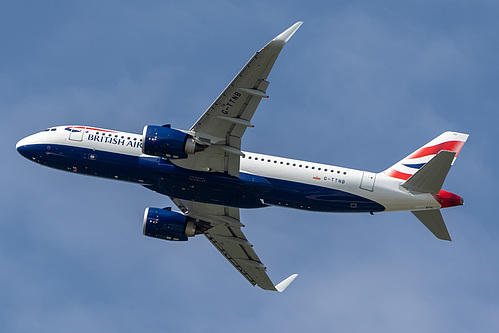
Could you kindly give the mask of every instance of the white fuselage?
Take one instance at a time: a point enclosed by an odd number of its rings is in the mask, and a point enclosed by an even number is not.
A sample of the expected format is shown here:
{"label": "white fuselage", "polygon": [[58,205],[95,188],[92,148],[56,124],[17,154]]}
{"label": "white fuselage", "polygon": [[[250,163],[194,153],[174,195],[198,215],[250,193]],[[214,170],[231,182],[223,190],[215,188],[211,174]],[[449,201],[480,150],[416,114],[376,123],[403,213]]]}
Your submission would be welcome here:
{"label": "white fuselage", "polygon": [[[327,189],[347,195],[352,195],[367,199],[384,207],[383,211],[393,211],[438,209],[442,206],[436,201],[432,194],[426,193],[414,193],[400,186],[404,181],[382,174],[311,162],[249,152],[245,152],[240,161],[240,172],[258,176],[270,180],[303,186],[308,186],[323,190]],[[55,153],[56,147],[65,147],[62,149],[80,149],[83,153],[81,158],[90,160],[99,160],[102,153],[113,153],[113,163],[118,165],[121,158],[125,159],[131,157],[139,158],[143,156],[142,149],[142,135],[130,133],[83,126],[58,126],[32,135],[21,140],[17,145],[18,150],[25,156],[42,164],[63,169],[60,165],[55,166],[50,164],[50,157],[56,158],[64,153]],[[310,200],[320,200],[324,193],[320,192],[315,196],[311,191],[305,201],[301,202],[284,198],[280,200],[277,194],[268,201],[262,198],[265,203],[285,206],[294,208],[316,210],[309,205]],[[76,161],[66,160],[64,167],[69,171],[80,172],[91,175],[110,177],[121,180],[129,180],[141,183],[147,182],[141,174],[134,178],[128,175],[126,179],[117,172],[115,176],[111,175],[109,169],[103,174],[96,171],[89,172],[73,167],[71,163],[77,165]],[[29,156],[21,152],[22,147],[28,148],[37,146],[37,155]],[[348,210],[342,209],[341,211],[356,212],[358,207],[357,203],[351,202]],[[339,195],[338,200],[349,200]],[[333,208],[328,210],[320,208],[324,211],[337,211]],[[81,132],[74,132],[78,128],[82,128]],[[329,195],[327,201],[333,200]]]}

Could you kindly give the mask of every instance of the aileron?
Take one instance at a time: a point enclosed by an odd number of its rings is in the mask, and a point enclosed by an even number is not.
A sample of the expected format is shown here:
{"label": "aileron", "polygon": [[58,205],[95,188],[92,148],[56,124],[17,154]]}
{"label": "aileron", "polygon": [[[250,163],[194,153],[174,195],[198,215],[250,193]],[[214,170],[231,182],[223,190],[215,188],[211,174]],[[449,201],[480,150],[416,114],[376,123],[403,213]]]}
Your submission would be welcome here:
{"label": "aileron", "polygon": [[263,289],[268,290],[277,290],[276,288],[266,273],[266,268],[241,230],[242,224],[239,217],[239,209],[230,207],[195,202],[172,198],[172,200],[184,213],[189,218],[193,219],[204,231],[204,235],[227,260],[253,285],[257,285]]}

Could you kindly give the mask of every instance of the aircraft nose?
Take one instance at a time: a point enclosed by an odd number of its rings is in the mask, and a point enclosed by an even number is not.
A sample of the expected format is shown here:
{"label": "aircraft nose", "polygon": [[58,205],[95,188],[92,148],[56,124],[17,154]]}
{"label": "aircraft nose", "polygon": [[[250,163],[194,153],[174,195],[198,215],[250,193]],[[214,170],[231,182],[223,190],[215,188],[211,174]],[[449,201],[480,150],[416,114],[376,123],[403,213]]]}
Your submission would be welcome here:
{"label": "aircraft nose", "polygon": [[26,142],[26,138],[22,138],[16,145],[16,149],[22,156],[27,157],[27,150],[28,150]]}
{"label": "aircraft nose", "polygon": [[31,135],[20,140],[16,145],[16,149],[23,157],[27,158],[31,158],[31,149],[30,147],[34,142]]}
{"label": "aircraft nose", "polygon": [[20,147],[25,146],[26,138],[22,138],[24,139],[19,140],[16,145],[16,150],[19,150]]}

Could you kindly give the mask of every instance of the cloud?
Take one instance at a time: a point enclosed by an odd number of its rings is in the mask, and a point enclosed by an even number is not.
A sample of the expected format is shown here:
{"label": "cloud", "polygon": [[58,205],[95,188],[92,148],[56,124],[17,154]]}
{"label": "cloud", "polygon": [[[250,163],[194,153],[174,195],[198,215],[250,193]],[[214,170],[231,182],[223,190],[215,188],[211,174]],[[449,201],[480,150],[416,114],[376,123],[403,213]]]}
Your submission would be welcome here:
{"label": "cloud", "polygon": [[[206,331],[207,326],[225,330],[347,331],[489,331],[497,326],[496,258],[498,229],[491,209],[494,205],[495,128],[497,103],[493,36],[497,25],[494,5],[459,3],[451,9],[441,2],[429,6],[315,3],[303,7],[296,3],[271,2],[264,6],[223,2],[165,4],[161,2],[140,5],[113,2],[37,7],[35,12],[10,11],[9,30],[2,59],[0,66],[0,115],[3,182],[1,193],[0,282],[3,302],[0,306],[0,330],[5,331],[157,331]],[[247,235],[276,282],[295,272],[301,275],[283,294],[268,293],[251,287],[201,235],[182,245],[153,239],[141,235],[143,209],[172,205],[167,198],[135,185],[50,170],[23,159],[14,149],[17,139],[52,125],[79,123],[139,132],[145,124],[172,123],[173,127],[189,128],[251,55],[275,35],[300,18],[306,22],[282,52],[270,77],[269,100],[262,101],[254,120],[256,127],[246,132],[243,149],[373,170],[383,169],[447,129],[468,131],[472,134],[444,185],[466,198],[466,206],[443,211],[454,243],[438,242],[410,213],[359,215],[313,213],[277,208],[242,211]],[[23,47],[13,45],[23,39]]]}

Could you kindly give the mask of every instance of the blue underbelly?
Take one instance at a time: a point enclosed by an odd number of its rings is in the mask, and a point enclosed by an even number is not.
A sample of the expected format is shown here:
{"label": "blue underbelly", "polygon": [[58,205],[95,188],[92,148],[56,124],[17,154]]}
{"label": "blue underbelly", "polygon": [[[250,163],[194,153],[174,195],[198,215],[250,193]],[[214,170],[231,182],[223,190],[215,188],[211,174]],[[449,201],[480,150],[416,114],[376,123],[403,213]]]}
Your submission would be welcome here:
{"label": "blue underbelly", "polygon": [[357,195],[342,191],[319,186],[300,183],[272,178],[266,178],[273,186],[272,190],[263,194],[263,201],[268,204],[307,210],[329,212],[375,212],[384,211],[385,207],[378,203],[366,198]]}
{"label": "blue underbelly", "polygon": [[140,183],[152,190],[173,197],[183,199],[242,208],[256,208],[275,205],[307,210],[330,212],[377,212],[385,209],[382,205],[360,196],[337,190],[319,186],[272,178],[266,178],[241,172],[239,179],[225,174],[195,171],[178,167],[166,160],[156,157],[127,155],[71,146],[57,145],[32,145],[29,150],[23,153],[26,157],[46,166],[77,173]]}

